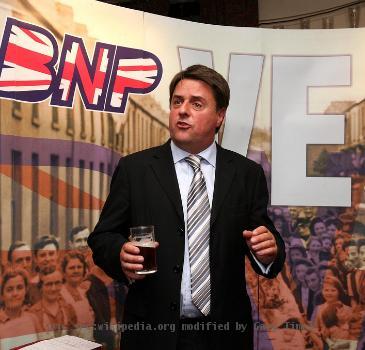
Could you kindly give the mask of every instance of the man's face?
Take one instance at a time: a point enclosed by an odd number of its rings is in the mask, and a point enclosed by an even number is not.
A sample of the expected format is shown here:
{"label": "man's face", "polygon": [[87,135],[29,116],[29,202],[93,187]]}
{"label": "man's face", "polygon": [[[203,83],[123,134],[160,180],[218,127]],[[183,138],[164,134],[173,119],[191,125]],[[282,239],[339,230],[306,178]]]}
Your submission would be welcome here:
{"label": "man's face", "polygon": [[55,245],[51,243],[43,247],[43,249],[38,250],[36,255],[35,258],[38,268],[41,270],[48,266],[49,267],[57,267],[58,253],[57,249]]}
{"label": "man's face", "polygon": [[42,294],[43,298],[49,302],[56,302],[60,295],[61,288],[62,288],[63,281],[62,275],[60,271],[57,270],[47,275],[43,276],[42,277]]}
{"label": "man's face", "polygon": [[337,229],[336,225],[332,224],[328,225],[326,229],[327,229],[327,233],[333,238],[335,237]]}
{"label": "man's face", "polygon": [[356,268],[358,266],[359,262],[359,255],[357,246],[350,245],[347,249],[348,255],[348,260],[350,267]]}
{"label": "man's face", "polygon": [[298,218],[299,212],[298,208],[296,207],[289,207],[289,212],[292,220],[296,220]]}
{"label": "man's face", "polygon": [[72,247],[74,249],[82,250],[86,250],[88,247],[87,240],[90,233],[89,229],[85,228],[85,229],[79,232],[73,236]]}
{"label": "man's face", "polygon": [[84,275],[84,266],[81,261],[77,258],[73,258],[68,261],[68,262],[66,266],[64,275],[66,282],[71,284],[74,285],[78,285],[82,282]]}
{"label": "man's face", "polygon": [[29,273],[31,273],[32,267],[32,254],[30,248],[30,247],[25,245],[18,248],[13,251],[11,257],[11,263],[15,268],[19,267],[24,269]]}
{"label": "man's face", "polygon": [[363,245],[359,247],[359,255],[360,263],[361,267],[364,267],[365,265],[365,245]]}
{"label": "man's face", "polygon": [[307,248],[308,248],[308,250],[314,253],[316,253],[320,251],[322,247],[322,245],[320,241],[315,239],[311,241]]}
{"label": "man's face", "polygon": [[320,288],[320,280],[319,276],[315,273],[311,273],[311,274],[305,276],[305,280],[307,284],[308,288],[315,292],[319,290]]}
{"label": "man's face", "polygon": [[310,231],[309,227],[305,224],[304,223],[300,223],[298,226],[298,232],[301,238],[306,239],[308,239],[310,235]]}
{"label": "man's face", "polygon": [[223,121],[225,114],[225,109],[216,110],[216,102],[211,88],[205,83],[199,80],[183,79],[176,86],[171,101],[169,123],[170,136],[177,146],[191,153],[198,153],[205,149],[214,141],[215,133],[215,129],[220,126]]}
{"label": "man's face", "polygon": [[342,238],[337,238],[335,241],[335,248],[337,252],[343,251],[343,247],[344,239]]}
{"label": "man's face", "polygon": [[317,236],[321,237],[320,236],[326,232],[326,227],[324,223],[322,222],[317,222],[314,226],[314,232]]}
{"label": "man's face", "polygon": [[295,267],[296,278],[297,276],[298,281],[304,283],[305,281],[305,276],[307,269],[308,271],[308,266],[304,264],[300,264]]}
{"label": "man's face", "polygon": [[290,258],[293,262],[294,261],[297,259],[302,258],[304,257],[302,251],[298,248],[299,249],[292,248],[289,250]]}
{"label": "man's face", "polygon": [[323,250],[330,252],[329,251],[331,250],[332,246],[332,240],[329,238],[325,238],[322,240],[322,244]]}
{"label": "man's face", "polygon": [[314,215],[314,209],[311,207],[305,207],[304,210],[304,214],[307,219],[309,219],[313,217]]}

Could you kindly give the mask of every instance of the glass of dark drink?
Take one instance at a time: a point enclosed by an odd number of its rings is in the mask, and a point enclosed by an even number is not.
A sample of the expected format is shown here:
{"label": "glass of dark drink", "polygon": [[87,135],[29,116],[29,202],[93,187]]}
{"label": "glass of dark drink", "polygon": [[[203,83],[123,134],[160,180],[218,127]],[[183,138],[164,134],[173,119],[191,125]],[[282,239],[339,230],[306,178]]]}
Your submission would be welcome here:
{"label": "glass of dark drink", "polygon": [[156,253],[156,245],[154,231],[154,226],[150,225],[148,226],[138,226],[130,228],[130,240],[133,244],[139,248],[140,252],[144,259],[143,266],[142,270],[135,271],[136,274],[149,274],[157,272]]}

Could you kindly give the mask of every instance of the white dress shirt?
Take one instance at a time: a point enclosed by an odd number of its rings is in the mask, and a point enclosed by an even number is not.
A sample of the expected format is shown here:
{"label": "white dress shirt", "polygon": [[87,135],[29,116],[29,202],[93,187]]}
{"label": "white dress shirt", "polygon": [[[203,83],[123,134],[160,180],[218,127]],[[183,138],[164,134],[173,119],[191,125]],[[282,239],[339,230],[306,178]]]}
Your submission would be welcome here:
{"label": "white dress shirt", "polygon": [[[198,308],[192,303],[191,290],[190,265],[189,260],[189,247],[187,231],[187,201],[189,189],[193,178],[194,172],[192,168],[184,159],[191,154],[176,146],[172,140],[171,143],[171,149],[179,186],[184,217],[185,229],[185,242],[184,259],[181,286],[181,302],[180,313],[181,317],[199,317],[203,315]],[[201,169],[205,179],[210,206],[212,208],[212,203],[214,188],[216,161],[217,149],[216,144],[214,141],[208,148],[197,154],[201,157]],[[263,273],[268,274],[271,264],[266,267],[258,261],[254,255],[253,256],[263,272]]]}

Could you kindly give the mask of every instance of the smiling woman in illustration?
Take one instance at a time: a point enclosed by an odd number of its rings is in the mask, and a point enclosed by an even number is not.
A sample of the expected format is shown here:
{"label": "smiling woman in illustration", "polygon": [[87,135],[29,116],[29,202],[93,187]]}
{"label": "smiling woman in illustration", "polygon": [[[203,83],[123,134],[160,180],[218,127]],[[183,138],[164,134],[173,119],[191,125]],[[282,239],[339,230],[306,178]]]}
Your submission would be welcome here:
{"label": "smiling woman in illustration", "polygon": [[0,345],[0,349],[6,349],[9,343],[13,347],[27,342],[31,342],[37,340],[37,335],[38,329],[35,317],[27,311],[26,303],[26,299],[28,288],[28,279],[27,272],[20,268],[9,268],[4,271],[2,278],[1,295],[3,306],[0,310],[0,337],[1,341]]}

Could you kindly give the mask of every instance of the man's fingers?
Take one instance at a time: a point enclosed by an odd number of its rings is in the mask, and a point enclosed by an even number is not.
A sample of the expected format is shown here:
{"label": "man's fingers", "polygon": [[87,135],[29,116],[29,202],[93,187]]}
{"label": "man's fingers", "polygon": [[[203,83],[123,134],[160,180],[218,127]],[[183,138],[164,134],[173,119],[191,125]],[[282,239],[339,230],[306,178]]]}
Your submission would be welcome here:
{"label": "man's fingers", "polygon": [[123,251],[130,254],[138,255],[140,252],[139,248],[130,242],[128,242],[124,244],[122,248]]}
{"label": "man's fingers", "polygon": [[[122,269],[124,273],[129,279],[134,280],[139,280],[144,278],[146,276],[144,275],[136,274],[135,272],[143,269],[143,265],[142,264],[130,263],[123,260],[121,260],[121,263]],[[142,258],[143,261],[143,257],[139,256],[130,256],[133,258]]]}
{"label": "man's fingers", "polygon": [[276,256],[277,252],[276,253],[276,248],[272,247],[270,248],[265,249],[255,252],[256,255],[261,256],[271,257],[272,256]]}
{"label": "man's fingers", "polygon": [[139,255],[134,255],[128,254],[124,252],[121,255],[121,259],[123,262],[134,263],[143,263],[144,259],[143,256]]}
{"label": "man's fingers", "polygon": [[249,239],[252,237],[253,233],[253,232],[248,230],[244,230],[243,233],[244,238]]}
{"label": "man's fingers", "polygon": [[143,265],[141,264],[135,264],[124,262],[122,260],[122,267],[127,270],[132,271],[142,270],[143,269]]}
{"label": "man's fingers", "polygon": [[275,243],[275,239],[270,232],[265,232],[251,238],[251,243],[254,245],[264,242],[270,242]]}
{"label": "man's fingers", "polygon": [[132,263],[141,263],[143,262],[143,258],[140,254],[139,256],[140,251],[138,247],[135,246],[129,242],[126,242],[122,247],[120,254],[120,259],[123,264],[123,262]]}
{"label": "man's fingers", "polygon": [[136,280],[137,279],[141,279],[135,273],[135,271],[144,269],[142,264],[144,260],[142,255],[137,255],[141,252],[138,247],[134,246],[131,242],[126,242],[122,247],[120,254],[120,260],[122,269],[124,273],[128,278]]}
{"label": "man's fingers", "polygon": [[274,247],[275,245],[275,244],[274,240],[266,240],[259,243],[255,244],[252,245],[252,249],[256,252],[260,251],[267,248]]}
{"label": "man's fingers", "polygon": [[262,233],[268,232],[268,229],[264,226],[260,226],[258,227],[252,231],[254,236],[258,235]]}

